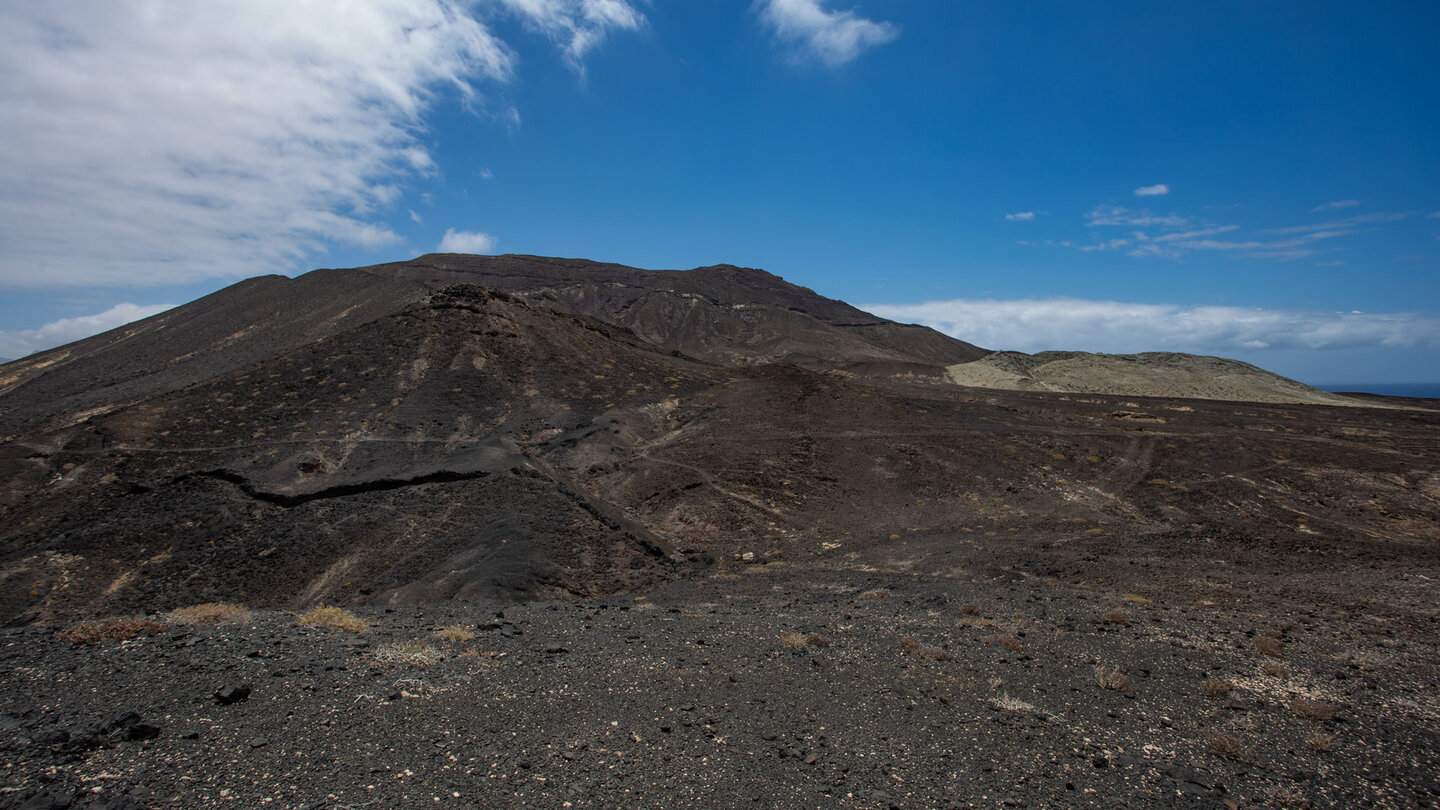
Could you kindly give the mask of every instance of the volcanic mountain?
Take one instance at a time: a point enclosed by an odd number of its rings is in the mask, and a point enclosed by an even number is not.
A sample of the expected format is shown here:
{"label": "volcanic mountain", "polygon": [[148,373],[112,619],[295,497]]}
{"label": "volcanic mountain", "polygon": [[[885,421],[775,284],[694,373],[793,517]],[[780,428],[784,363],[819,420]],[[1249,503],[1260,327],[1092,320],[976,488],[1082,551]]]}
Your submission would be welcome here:
{"label": "volcanic mountain", "polygon": [[[1348,538],[1327,560],[1400,553],[1436,533],[1437,463],[1428,449],[1436,414],[1355,409],[994,391],[956,386],[946,372],[989,353],[922,327],[892,323],[757,270],[718,265],[680,273],[540,257],[432,255],[396,264],[252,279],[144,321],[6,365],[0,376],[0,618],[13,623],[231,599],[276,607],[326,602],[390,604],[456,598],[583,597],[629,590],[743,560],[818,564],[827,560],[940,573],[961,564],[1055,576],[1088,568],[1118,543],[1141,543],[1156,566],[1180,576],[1184,556],[1167,556],[1202,536],[1227,545],[1267,537],[1254,553],[1275,556]],[[997,543],[1019,531],[1040,556],[996,554]]]}

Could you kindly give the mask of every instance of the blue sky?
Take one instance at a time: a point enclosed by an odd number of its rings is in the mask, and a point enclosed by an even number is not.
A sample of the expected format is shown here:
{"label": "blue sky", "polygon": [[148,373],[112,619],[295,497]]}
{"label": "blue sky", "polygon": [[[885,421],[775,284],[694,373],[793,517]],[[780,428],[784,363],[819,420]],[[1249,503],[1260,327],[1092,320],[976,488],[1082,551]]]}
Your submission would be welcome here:
{"label": "blue sky", "polygon": [[1238,357],[1309,382],[1440,382],[1440,48],[1440,6],[1430,3],[1006,3],[951,0],[380,0],[365,4],[299,4],[282,0],[150,3],[98,1],[0,6],[0,356],[17,356],[183,302],[250,275],[371,264],[443,249],[585,257],[653,268],[685,268],[723,262],[757,267],[892,318],[926,323],[989,348],[1190,351]]}

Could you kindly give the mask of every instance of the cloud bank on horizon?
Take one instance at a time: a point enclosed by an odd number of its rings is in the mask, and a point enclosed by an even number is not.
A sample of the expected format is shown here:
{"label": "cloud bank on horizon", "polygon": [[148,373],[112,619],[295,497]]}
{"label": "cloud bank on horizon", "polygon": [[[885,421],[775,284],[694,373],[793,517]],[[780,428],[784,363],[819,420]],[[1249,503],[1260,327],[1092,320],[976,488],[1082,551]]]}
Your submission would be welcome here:
{"label": "cloud bank on horizon", "polygon": [[62,319],[45,324],[35,329],[0,331],[0,358],[17,359],[33,353],[89,337],[171,309],[175,305],[138,305],[130,303],[122,303],[96,314]]}
{"label": "cloud bank on horizon", "polygon": [[1191,306],[1064,298],[1008,300],[958,299],[909,304],[874,304],[861,307],[881,317],[928,326],[952,336],[984,347],[1027,352],[1064,349],[1111,353],[1170,351],[1228,356],[1266,350],[1440,349],[1440,318],[1417,313],[1326,312],[1302,310],[1276,310],[1222,306]]}

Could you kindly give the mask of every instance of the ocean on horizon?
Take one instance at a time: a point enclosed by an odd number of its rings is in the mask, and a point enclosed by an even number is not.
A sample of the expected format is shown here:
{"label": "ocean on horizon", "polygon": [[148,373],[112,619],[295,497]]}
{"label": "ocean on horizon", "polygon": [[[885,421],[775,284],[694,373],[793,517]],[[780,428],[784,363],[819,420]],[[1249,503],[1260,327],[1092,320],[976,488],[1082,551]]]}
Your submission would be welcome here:
{"label": "ocean on horizon", "polygon": [[1360,392],[1388,396],[1419,398],[1440,398],[1440,383],[1349,383],[1347,384],[1326,384],[1314,386],[1322,390],[1334,393],[1343,392]]}

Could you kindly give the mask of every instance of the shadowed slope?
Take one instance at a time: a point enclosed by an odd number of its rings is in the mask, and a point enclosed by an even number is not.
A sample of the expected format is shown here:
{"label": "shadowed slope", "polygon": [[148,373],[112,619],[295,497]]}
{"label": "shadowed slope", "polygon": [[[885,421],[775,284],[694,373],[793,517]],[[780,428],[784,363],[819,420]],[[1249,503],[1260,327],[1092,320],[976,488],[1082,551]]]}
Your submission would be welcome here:
{"label": "shadowed slope", "polygon": [[939,378],[943,366],[981,358],[988,352],[925,327],[895,323],[789,283],[766,271],[723,265],[686,271],[646,271],[619,265],[529,256],[474,256],[454,254],[431,254],[406,262],[367,268],[367,272],[436,284],[470,282],[509,292],[529,301],[621,325],[660,347],[726,365],[782,360],[813,369],[845,369],[871,377],[913,372]]}

